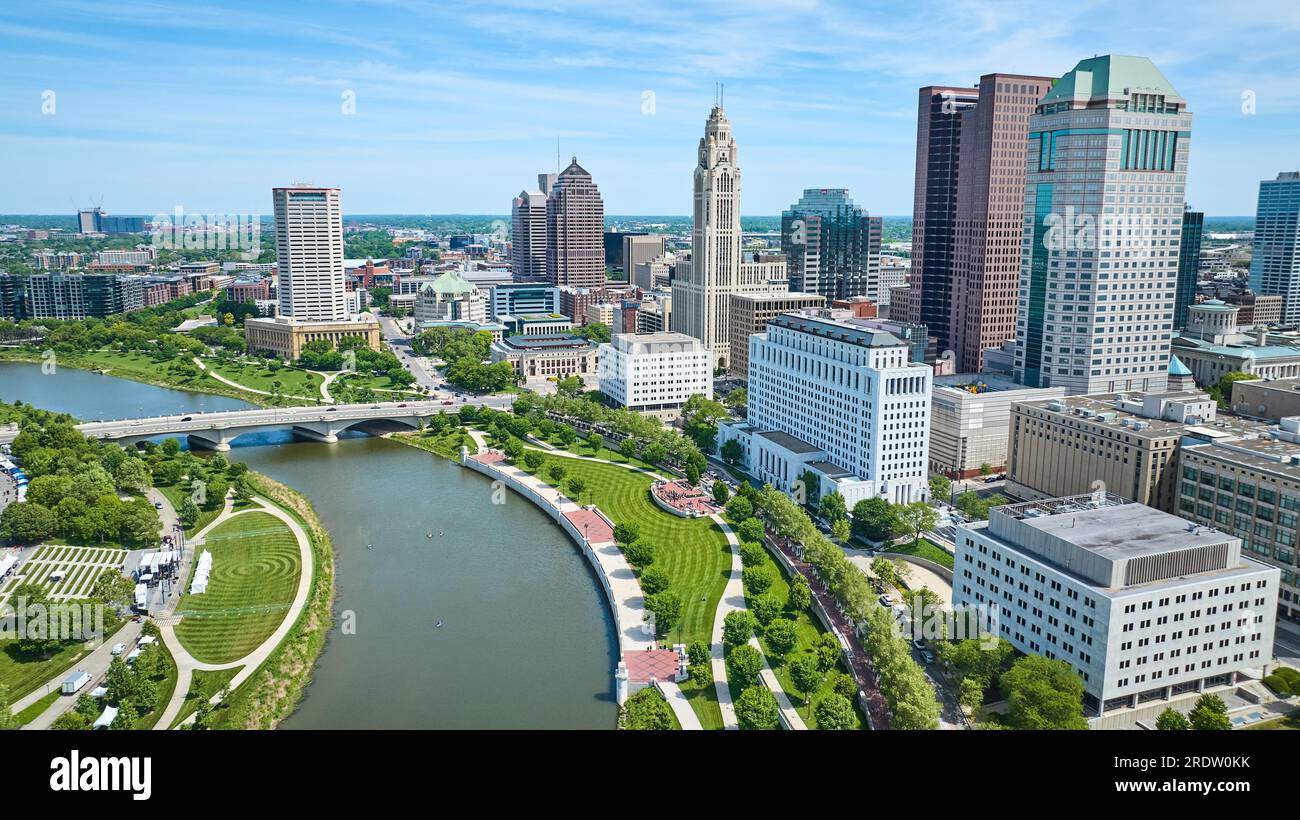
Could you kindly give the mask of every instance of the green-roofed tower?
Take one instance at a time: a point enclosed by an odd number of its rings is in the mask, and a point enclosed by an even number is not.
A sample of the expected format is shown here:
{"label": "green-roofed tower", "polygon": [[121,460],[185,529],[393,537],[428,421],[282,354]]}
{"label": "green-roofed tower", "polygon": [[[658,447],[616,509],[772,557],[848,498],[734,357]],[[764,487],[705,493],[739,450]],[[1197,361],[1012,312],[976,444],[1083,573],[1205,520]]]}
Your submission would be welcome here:
{"label": "green-roofed tower", "polygon": [[1029,122],[1023,244],[1017,324],[1016,378],[1029,386],[1065,386],[1070,393],[1164,390],[1167,386],[1183,220],[1185,184],[1192,117],[1185,100],[1149,58],[1109,54],[1083,60],[1051,86]]}

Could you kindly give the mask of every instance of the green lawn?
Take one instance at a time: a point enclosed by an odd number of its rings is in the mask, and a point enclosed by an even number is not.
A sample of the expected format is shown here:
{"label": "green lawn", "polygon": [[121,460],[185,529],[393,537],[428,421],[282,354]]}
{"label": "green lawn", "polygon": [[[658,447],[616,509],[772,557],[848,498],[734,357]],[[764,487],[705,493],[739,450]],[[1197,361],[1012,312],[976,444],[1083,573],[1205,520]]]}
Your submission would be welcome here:
{"label": "green lawn", "polygon": [[395,437],[403,442],[428,451],[452,460],[458,461],[460,457],[460,447],[464,445],[470,447],[472,452],[475,446],[469,435],[460,427],[452,427],[438,435],[403,435]]}
{"label": "green lawn", "polygon": [[[209,524],[219,516],[224,507],[218,507],[212,510],[207,510],[200,508],[199,514],[194,524],[185,530],[186,538],[191,537]],[[166,496],[174,508],[178,511],[188,494],[186,488],[179,485],[155,487]]]}
{"label": "green lawn", "polygon": [[1295,711],[1283,717],[1252,725],[1245,728],[1248,730],[1300,730],[1300,711]]}
{"label": "green lawn", "polygon": [[280,382],[280,395],[305,397],[312,399],[320,397],[320,388],[323,378],[315,373],[297,368],[282,366],[274,367],[265,360],[250,357],[224,362],[215,358],[206,358],[202,360],[208,368],[226,378],[248,388],[274,393],[273,383]]}
{"label": "green lawn", "polygon": [[[767,644],[760,626],[759,641],[778,681],[809,729],[817,729],[815,710],[819,701],[833,691],[829,683],[824,681],[818,691],[813,694],[806,706],[803,697],[793,686],[788,670],[788,663],[803,654],[811,654],[818,638],[826,631],[819,620],[808,611],[804,610],[799,612],[794,620],[797,638],[796,646],[784,660],[778,657]],[[775,580],[766,594],[774,595],[778,601],[787,602],[789,595],[789,578],[773,556],[764,550],[765,560],[763,564]],[[858,720],[857,729],[865,727],[856,698],[851,698]],[[841,662],[835,667],[838,672],[848,673]],[[751,603],[751,597],[747,590],[746,597],[747,603]],[[740,693],[733,690],[733,697],[738,697]]]}
{"label": "green lawn", "polygon": [[354,373],[341,376],[331,384],[331,393],[337,388],[342,389],[347,388],[361,390],[394,391],[408,395],[419,395],[418,391],[394,382],[385,374],[380,375]]}
{"label": "green lawn", "polygon": [[[45,683],[64,674],[92,650],[80,642],[72,642],[63,644],[47,658],[34,656],[19,651],[18,640],[2,640],[0,644],[0,687],[4,688],[8,699],[11,703],[17,701]],[[107,622],[105,626],[105,641],[109,641],[124,622]]]}
{"label": "green lawn", "polygon": [[208,663],[224,663],[242,658],[266,640],[282,621],[295,594],[302,569],[297,542],[291,530],[277,518],[267,513],[254,511],[237,515],[219,525],[207,536],[205,547],[213,553],[213,567],[207,592],[196,595],[186,594],[179,607],[184,617],[175,629],[178,639],[195,658]]}
{"label": "green lawn", "polygon": [[[662,639],[667,643],[711,642],[713,618],[730,570],[731,558],[725,537],[712,520],[679,518],[660,510],[648,497],[652,477],[617,466],[565,457],[551,457],[541,465],[541,475],[545,476],[551,461],[561,462],[567,470],[565,480],[581,476],[589,487],[582,501],[595,504],[616,523],[638,523],[642,537],[651,541],[656,547],[655,564],[667,570],[671,577],[671,587],[683,600],[683,616],[680,623]],[[722,726],[711,684],[701,689],[683,686],[705,726]]]}
{"label": "green lawn", "polygon": [[60,689],[56,688],[31,705],[17,714],[19,725],[25,725],[34,720],[46,711],[61,695]]}
{"label": "green lawn", "polygon": [[[169,728],[175,728],[185,721],[196,710],[200,700],[209,699],[220,691],[243,667],[239,666],[215,671],[195,670],[192,674],[192,683],[179,713]],[[215,723],[218,715],[224,712],[219,706],[213,713]]]}
{"label": "green lawn", "polygon": [[928,560],[950,569],[954,568],[954,556],[941,547],[922,537],[914,546],[910,540],[888,546],[886,551],[899,554],[909,555]]}

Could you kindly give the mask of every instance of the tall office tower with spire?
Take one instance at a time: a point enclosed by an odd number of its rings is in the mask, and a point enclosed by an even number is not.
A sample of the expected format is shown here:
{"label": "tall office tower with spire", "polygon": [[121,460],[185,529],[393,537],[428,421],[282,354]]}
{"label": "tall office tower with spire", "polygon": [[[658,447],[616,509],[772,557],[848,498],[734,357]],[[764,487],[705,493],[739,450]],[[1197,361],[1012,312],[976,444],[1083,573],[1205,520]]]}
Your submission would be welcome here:
{"label": "tall office tower with spire", "polygon": [[891,318],[927,325],[929,335],[936,336],[940,351],[950,349],[948,336],[951,311],[952,283],[952,259],[956,214],[958,162],[963,112],[978,103],[978,89],[946,86],[929,86],[919,89],[910,287],[916,292],[910,302],[914,307],[907,316],[894,316],[891,308]]}
{"label": "tall office tower with spire", "polygon": [[1148,58],[1107,54],[1081,61],[1043,97],[1029,123],[1022,257],[1014,370],[1017,381],[1033,387],[1065,386],[1068,393],[1161,392],[1167,385],[1192,117],[1184,99]]}
{"label": "tall office tower with spire", "polygon": [[948,346],[953,351],[957,373],[982,371],[982,352],[1015,337],[1023,221],[1026,146],[1029,120],[1039,100],[1046,94],[1055,78],[992,72],[979,78],[977,105],[962,110],[961,116],[952,256],[951,303],[949,314]]}
{"label": "tall office tower with spire", "polygon": [[603,238],[604,224],[603,200],[589,173],[573,157],[570,165],[557,176],[546,202],[546,277],[553,285],[579,287],[602,287],[606,281]]}
{"label": "tall office tower with spire", "polygon": [[341,192],[339,188],[295,187],[273,188],[273,206],[277,246],[279,315],[299,320],[322,321],[341,321],[347,319],[343,232],[341,218]]}
{"label": "tall office tower with spire", "polygon": [[694,178],[692,252],[690,262],[679,264],[673,288],[672,330],[700,339],[714,354],[718,367],[725,367],[729,359],[729,332],[730,298],[733,293],[774,293],[789,290],[784,260],[747,260],[742,258],[742,235],[740,221],[741,178],[736,145],[724,108],[719,104],[714,106],[705,124],[705,133],[699,142]]}
{"label": "tall office tower with spire", "polygon": [[781,232],[781,248],[786,257],[791,291],[823,295],[827,300],[864,296],[879,304],[882,296],[880,273],[880,255],[882,224],[880,217],[871,217],[849,197],[847,189],[806,189],[798,202],[782,213]]}
{"label": "tall office tower with spire", "polygon": [[1275,180],[1265,180],[1260,183],[1249,281],[1251,290],[1258,294],[1282,295],[1284,299],[1282,322],[1293,323],[1300,321],[1300,172],[1280,172]]}
{"label": "tall office tower with spire", "polygon": [[511,252],[512,274],[515,278],[526,279],[545,277],[547,258],[547,196],[555,178],[554,174],[538,174],[538,190],[523,190],[512,202],[512,237]]}

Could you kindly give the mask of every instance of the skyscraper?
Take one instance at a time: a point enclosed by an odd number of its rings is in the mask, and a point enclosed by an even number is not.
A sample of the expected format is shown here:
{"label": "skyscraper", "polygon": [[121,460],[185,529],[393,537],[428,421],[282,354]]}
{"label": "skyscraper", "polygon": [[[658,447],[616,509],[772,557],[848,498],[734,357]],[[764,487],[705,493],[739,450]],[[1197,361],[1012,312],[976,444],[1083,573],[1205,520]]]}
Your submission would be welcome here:
{"label": "skyscraper", "polygon": [[[1053,77],[993,73],[982,76],[978,85],[978,104],[961,111],[957,189],[953,237],[951,295],[947,343],[954,354],[957,373],[981,371],[982,350],[997,347],[1015,335],[1024,205],[1025,159],[1029,118],[1039,100],[1050,89]],[[938,336],[932,324],[929,331]]]}
{"label": "skyscraper", "polygon": [[1188,327],[1189,306],[1194,303],[1198,277],[1201,247],[1203,236],[1204,213],[1192,211],[1185,207],[1183,214],[1181,240],[1175,297],[1174,328],[1178,330]]}
{"label": "skyscraper", "polygon": [[1274,179],[1260,182],[1250,275],[1250,287],[1257,294],[1274,294],[1284,296],[1283,322],[1291,323],[1300,321],[1300,172],[1282,172]]}
{"label": "skyscraper", "polygon": [[547,259],[547,195],[542,189],[549,190],[550,184],[547,178],[554,175],[539,175],[539,190],[529,191],[524,189],[512,202],[512,219],[511,252],[512,274],[516,279],[526,279],[545,276]]}
{"label": "skyscraper", "polygon": [[952,289],[952,258],[956,212],[958,162],[963,112],[978,102],[978,89],[941,86],[928,86],[919,90],[914,199],[911,286],[917,293],[913,302],[920,309],[912,315],[893,317],[907,322],[927,324],[930,334],[936,337],[940,350],[950,349],[949,332]]}
{"label": "skyscraper", "polygon": [[879,217],[871,217],[849,197],[847,189],[805,189],[799,201],[781,215],[781,248],[787,259],[791,290],[818,294],[829,299],[843,299],[863,295],[877,303],[881,301],[880,254],[882,222]]}
{"label": "skyscraper", "polygon": [[771,261],[743,263],[740,218],[741,176],[737,158],[736,143],[722,105],[715,105],[706,122],[704,136],[699,140],[694,178],[692,253],[690,262],[680,264],[673,285],[672,330],[700,339],[715,355],[717,367],[725,367],[729,358],[729,310],[731,293],[788,291],[784,262]]}
{"label": "skyscraper", "polygon": [[343,232],[341,218],[341,192],[339,188],[296,187],[272,188],[278,262],[278,294],[280,315],[307,321],[341,321],[347,319]]}
{"label": "skyscraper", "polygon": [[1034,387],[1065,386],[1070,394],[1138,390],[1158,393],[1166,388],[1173,320],[1191,120],[1185,101],[1147,57],[1108,55],[1083,60],[1045,95],[1030,118],[1015,369],[1016,381]]}
{"label": "skyscraper", "polygon": [[546,277],[553,285],[578,287],[602,287],[606,281],[603,238],[604,222],[603,200],[589,173],[579,165],[575,156],[568,167],[558,175],[546,202],[547,248]]}

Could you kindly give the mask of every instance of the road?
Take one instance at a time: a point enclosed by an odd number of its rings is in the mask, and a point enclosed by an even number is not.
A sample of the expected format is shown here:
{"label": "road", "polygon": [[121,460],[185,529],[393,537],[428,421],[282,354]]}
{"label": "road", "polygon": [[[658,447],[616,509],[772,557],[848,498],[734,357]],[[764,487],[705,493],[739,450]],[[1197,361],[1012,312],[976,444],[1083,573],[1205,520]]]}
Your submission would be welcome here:
{"label": "road", "polygon": [[1280,626],[1275,629],[1274,656],[1275,661],[1284,662],[1293,667],[1300,668],[1300,634],[1286,630]]}
{"label": "road", "polygon": [[411,347],[409,338],[395,318],[382,316],[379,319],[384,340],[388,343],[403,365],[416,379],[417,384],[433,393],[447,390],[448,386],[434,367],[425,359],[416,355]]}

